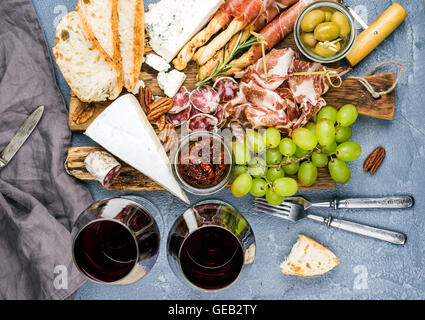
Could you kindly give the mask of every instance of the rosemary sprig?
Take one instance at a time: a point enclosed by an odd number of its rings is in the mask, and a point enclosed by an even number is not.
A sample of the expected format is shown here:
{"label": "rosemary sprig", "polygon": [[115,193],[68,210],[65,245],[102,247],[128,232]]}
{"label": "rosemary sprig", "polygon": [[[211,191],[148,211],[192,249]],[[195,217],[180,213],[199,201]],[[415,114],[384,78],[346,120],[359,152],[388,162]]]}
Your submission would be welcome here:
{"label": "rosemary sprig", "polygon": [[239,35],[236,43],[233,49],[230,53],[228,57],[226,57],[226,47],[224,47],[223,52],[223,57],[220,62],[219,60],[210,75],[197,82],[196,85],[197,87],[204,86],[211,82],[214,78],[218,77],[223,74],[230,70],[233,66],[238,65],[230,63],[234,58],[236,56],[247,48],[251,47],[253,45],[260,43],[256,37],[251,37],[251,31],[249,31],[246,38],[242,40],[243,32],[242,30]]}

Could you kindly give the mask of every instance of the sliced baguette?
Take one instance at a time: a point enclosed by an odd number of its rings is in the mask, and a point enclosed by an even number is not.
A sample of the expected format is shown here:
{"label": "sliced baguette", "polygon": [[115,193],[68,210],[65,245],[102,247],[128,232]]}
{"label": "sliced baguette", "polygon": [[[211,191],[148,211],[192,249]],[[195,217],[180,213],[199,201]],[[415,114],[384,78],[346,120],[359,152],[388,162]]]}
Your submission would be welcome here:
{"label": "sliced baguette", "polygon": [[104,101],[108,99],[115,99],[120,93],[118,82],[119,75],[116,70],[112,61],[107,61],[98,49],[95,42],[91,38],[85,31],[80,16],[76,11],[72,11],[63,17],[56,30],[56,36],[55,45],[53,52],[57,63],[71,89],[81,101],[85,102],[100,101]]}
{"label": "sliced baguette", "polygon": [[80,16],[84,26],[86,26],[88,34],[93,33],[94,41],[98,43],[96,45],[107,60],[112,60],[115,65],[117,71],[120,75],[118,82],[120,92],[123,86],[122,61],[119,42],[118,23],[118,0],[79,0],[76,11],[80,13]]}
{"label": "sliced baguette", "polygon": [[289,275],[294,275],[303,277],[321,275],[333,269],[337,265],[339,264],[339,261],[333,252],[311,239],[304,235],[300,234],[298,239],[291,251],[289,255],[280,266],[282,273]]}
{"label": "sliced baguette", "polygon": [[124,78],[124,87],[130,92],[132,92],[137,84],[141,69],[144,50],[144,40],[145,36],[144,19],[144,5],[143,0],[118,0],[118,26],[120,43],[120,47],[122,58],[122,66]]}

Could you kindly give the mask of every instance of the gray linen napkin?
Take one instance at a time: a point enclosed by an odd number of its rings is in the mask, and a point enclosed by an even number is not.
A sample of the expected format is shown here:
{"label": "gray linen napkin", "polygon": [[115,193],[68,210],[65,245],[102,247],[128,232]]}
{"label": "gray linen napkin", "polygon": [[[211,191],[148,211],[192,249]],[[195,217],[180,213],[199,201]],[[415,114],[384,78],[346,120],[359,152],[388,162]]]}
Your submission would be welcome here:
{"label": "gray linen napkin", "polygon": [[72,240],[70,234],[73,224],[79,213],[90,205],[92,198],[87,190],[64,172],[64,163],[71,136],[67,122],[67,109],[63,98],[56,84],[52,63],[42,29],[30,0],[1,0],[0,5],[0,150],[5,147],[21,124],[38,105],[46,105],[43,118],[34,132],[8,165],[0,171],[0,299],[64,299],[73,294],[85,280],[78,272],[73,264],[71,250]]}

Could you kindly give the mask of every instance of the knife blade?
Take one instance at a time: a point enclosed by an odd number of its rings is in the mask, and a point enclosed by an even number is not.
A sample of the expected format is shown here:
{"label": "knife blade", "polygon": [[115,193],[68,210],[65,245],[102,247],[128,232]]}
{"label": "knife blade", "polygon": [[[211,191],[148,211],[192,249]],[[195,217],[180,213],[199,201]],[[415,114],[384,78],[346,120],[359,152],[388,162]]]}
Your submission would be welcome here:
{"label": "knife blade", "polygon": [[17,131],[9,143],[0,154],[0,169],[7,165],[13,157],[23,145],[38,124],[43,114],[44,110],[44,106],[39,106],[24,122],[22,125]]}

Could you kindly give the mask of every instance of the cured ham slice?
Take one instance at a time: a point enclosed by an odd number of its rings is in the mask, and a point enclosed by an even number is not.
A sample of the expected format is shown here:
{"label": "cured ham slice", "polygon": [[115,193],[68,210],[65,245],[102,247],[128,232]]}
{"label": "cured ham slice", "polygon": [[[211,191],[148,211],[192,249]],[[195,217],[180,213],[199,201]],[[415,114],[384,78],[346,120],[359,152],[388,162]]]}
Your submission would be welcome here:
{"label": "cured ham slice", "polygon": [[[322,64],[304,60],[290,48],[280,50],[274,49],[266,56],[266,63],[268,80],[265,79],[264,66],[262,59],[237,75],[241,78],[238,95],[225,105],[225,115],[242,123],[247,127],[255,129],[267,127],[277,127],[283,134],[290,135],[294,129],[305,125],[327,102],[321,97],[328,91],[330,85],[325,75],[294,75],[295,72],[323,71]],[[339,68],[338,72],[341,76],[350,68]]]}
{"label": "cured ham slice", "polygon": [[208,42],[212,36],[222,29],[226,28],[230,23],[236,14],[237,12],[241,10],[241,6],[245,0],[227,0],[225,4],[222,5],[215,15],[211,20],[207,26],[202,30],[190,41],[185,45],[177,56],[173,61],[174,66],[177,70],[181,70],[185,69],[188,63],[192,58],[198,48],[199,48]]}
{"label": "cured ham slice", "polygon": [[[260,34],[264,37],[267,43],[266,49],[272,49],[292,31],[296,20],[299,15],[306,6],[314,2],[316,0],[299,0],[298,2],[285,11],[278,17],[261,30]],[[230,70],[225,73],[225,75],[231,75],[242,70],[248,66],[256,62],[262,55],[262,46],[259,44],[253,46],[244,54],[239,58],[230,63],[234,65]]]}

